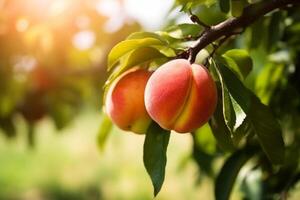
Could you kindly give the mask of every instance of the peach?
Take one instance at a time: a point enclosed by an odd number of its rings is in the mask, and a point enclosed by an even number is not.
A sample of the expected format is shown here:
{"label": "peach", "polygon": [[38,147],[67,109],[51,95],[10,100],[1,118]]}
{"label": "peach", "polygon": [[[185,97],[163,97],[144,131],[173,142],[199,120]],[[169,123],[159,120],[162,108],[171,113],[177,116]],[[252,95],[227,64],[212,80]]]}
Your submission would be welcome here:
{"label": "peach", "polygon": [[134,68],[123,74],[114,81],[110,87],[108,91],[107,95],[105,99],[105,108],[106,112],[113,122],[115,124],[122,130],[131,131],[138,134],[144,134],[152,121],[145,108],[144,101],[144,92],[146,84],[148,80],[152,73],[144,69]]}
{"label": "peach", "polygon": [[181,59],[177,59],[166,63],[156,70],[149,79],[145,91],[145,106],[151,118],[163,128],[169,130],[173,130],[180,133],[185,133],[193,131],[206,123],[214,112],[217,102],[217,93],[214,81],[208,71],[204,66],[196,64],[190,64],[187,60]]}
{"label": "peach", "polygon": [[38,66],[34,68],[32,68],[34,69],[30,72],[29,77],[32,84],[32,88],[35,90],[43,92],[49,91],[50,89],[54,88],[56,83],[54,82],[56,81],[54,76],[50,71],[45,68]]}

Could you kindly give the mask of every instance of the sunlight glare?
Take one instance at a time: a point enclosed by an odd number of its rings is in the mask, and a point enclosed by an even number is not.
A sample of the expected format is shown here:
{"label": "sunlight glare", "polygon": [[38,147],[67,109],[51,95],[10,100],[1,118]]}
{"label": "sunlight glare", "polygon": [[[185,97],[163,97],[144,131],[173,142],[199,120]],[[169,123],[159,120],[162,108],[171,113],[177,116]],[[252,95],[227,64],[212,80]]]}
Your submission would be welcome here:
{"label": "sunlight glare", "polygon": [[57,16],[62,14],[67,10],[71,3],[70,1],[64,0],[57,0],[53,2],[50,7],[49,12],[51,16]]}
{"label": "sunlight glare", "polygon": [[128,18],[127,18],[127,14],[123,8],[122,7],[120,1],[114,0],[100,0],[96,8],[98,12],[108,17],[109,19],[105,25],[105,30],[108,32],[114,32],[121,28],[127,19],[128,20],[130,19]]}
{"label": "sunlight glare", "polygon": [[90,18],[88,16],[82,15],[77,17],[76,18],[75,22],[77,26],[77,27],[81,29],[85,29],[89,27],[90,23]]}
{"label": "sunlight glare", "polygon": [[37,64],[37,60],[34,57],[26,55],[24,56],[15,56],[14,61],[14,71],[17,72],[28,72],[32,70]]}
{"label": "sunlight glare", "polygon": [[21,18],[17,20],[16,25],[16,30],[19,32],[24,32],[28,29],[29,23],[29,21],[28,20],[24,18]]}
{"label": "sunlight glare", "polygon": [[95,33],[89,30],[84,30],[86,31],[82,31],[75,34],[72,41],[74,46],[78,49],[81,50],[85,50],[89,49],[94,45],[96,38]]}
{"label": "sunlight glare", "polygon": [[170,11],[171,7],[173,4],[174,0],[150,0],[152,1],[146,0],[124,0],[125,8],[130,15],[132,17],[141,23],[146,29],[151,30],[157,29],[161,26],[162,26],[167,16],[168,11]]}

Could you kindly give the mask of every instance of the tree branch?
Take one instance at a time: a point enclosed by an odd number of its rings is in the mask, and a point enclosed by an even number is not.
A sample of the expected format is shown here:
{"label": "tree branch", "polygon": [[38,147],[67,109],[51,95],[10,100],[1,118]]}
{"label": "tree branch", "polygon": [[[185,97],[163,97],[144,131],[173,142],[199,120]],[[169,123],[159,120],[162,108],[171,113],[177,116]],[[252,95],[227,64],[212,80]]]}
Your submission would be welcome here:
{"label": "tree branch", "polygon": [[300,4],[300,0],[271,0],[267,1],[264,1],[252,4],[244,8],[243,12],[241,16],[228,19],[216,25],[212,26],[208,29],[205,29],[197,41],[196,44],[189,49],[190,54],[189,57],[189,62],[194,63],[197,55],[199,51],[200,51],[208,45],[213,42],[224,36],[229,37],[232,35],[236,34],[237,31],[244,29],[255,21],[266,14],[274,10],[291,5],[296,5]]}

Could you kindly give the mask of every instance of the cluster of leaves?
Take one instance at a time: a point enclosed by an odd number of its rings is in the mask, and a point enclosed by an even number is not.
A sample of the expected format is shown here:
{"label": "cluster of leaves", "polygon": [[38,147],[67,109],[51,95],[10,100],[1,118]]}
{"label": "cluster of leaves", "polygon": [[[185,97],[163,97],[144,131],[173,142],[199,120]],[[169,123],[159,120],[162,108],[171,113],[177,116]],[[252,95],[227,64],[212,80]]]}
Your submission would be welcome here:
{"label": "cluster of leaves", "polygon": [[[198,54],[196,62],[203,63],[209,58],[208,67],[217,84],[219,93],[218,106],[209,123],[192,133],[193,141],[193,150],[191,156],[199,167],[199,171],[215,180],[215,199],[228,199],[235,183],[239,182],[239,187],[247,199],[262,199],[279,195],[285,195],[297,182],[299,178],[299,157],[300,127],[298,122],[300,117],[300,84],[299,79],[300,67],[296,57],[300,55],[299,42],[300,9],[296,7],[291,7],[267,15],[258,20],[241,34],[231,39],[221,47],[213,58],[207,57],[216,45],[212,44]],[[106,83],[106,89],[113,80],[126,70],[137,65],[144,68],[155,69],[167,61],[186,54],[199,37],[204,29],[201,25],[192,23],[178,24],[174,18],[164,30],[155,33],[145,32],[133,33],[125,40],[116,45],[111,51],[108,57],[108,69],[112,72]],[[144,165],[151,178],[154,188],[154,195],[158,195],[164,180],[167,147],[171,132],[162,129],[154,122],[147,131],[144,146]],[[183,15],[193,13],[207,24],[215,24],[223,21],[228,18],[241,15],[243,8],[253,2],[244,0],[201,0],[197,1],[177,0],[174,7],[180,7]],[[102,147],[111,125],[105,116],[103,121],[107,128],[99,136],[99,143]],[[218,160],[223,160],[223,166],[215,172],[213,165]],[[239,173],[243,167],[246,171],[247,177]],[[249,174],[255,174],[258,178],[249,180]]]}

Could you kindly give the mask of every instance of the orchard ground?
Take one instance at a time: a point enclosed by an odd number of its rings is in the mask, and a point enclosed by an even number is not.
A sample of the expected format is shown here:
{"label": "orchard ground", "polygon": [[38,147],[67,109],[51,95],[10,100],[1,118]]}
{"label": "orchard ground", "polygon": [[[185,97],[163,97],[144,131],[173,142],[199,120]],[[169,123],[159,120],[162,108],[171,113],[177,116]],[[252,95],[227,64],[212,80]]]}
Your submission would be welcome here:
{"label": "orchard ground", "polygon": [[[100,114],[93,112],[85,112],[64,130],[57,133],[51,121],[46,118],[39,123],[37,128],[38,132],[34,149],[27,148],[24,123],[20,122],[18,128],[18,136],[16,140],[6,141],[9,140],[0,133],[0,199],[28,199],[32,200],[47,199],[109,199],[131,199],[152,199],[152,189],[150,180],[143,166],[142,157],[144,136],[123,132],[115,128],[109,137],[104,151],[100,152],[96,144],[97,133],[101,119]],[[211,181],[204,179],[204,184],[198,186],[194,184],[197,180],[197,168],[192,160],[188,161],[186,167],[180,168],[189,154],[192,146],[189,135],[172,134],[168,151],[168,161],[164,186],[157,198],[158,200],[177,199],[199,199],[205,195],[208,199],[213,199],[213,186]],[[237,194],[234,199],[239,199]]]}
{"label": "orchard ground", "polygon": [[[37,126],[38,131],[35,149],[31,149],[27,147],[23,123],[19,123],[17,139],[9,141],[0,133],[0,199],[20,199],[25,200],[54,199],[58,200],[63,199],[81,200],[79,199],[129,200],[152,199],[152,190],[151,183],[142,163],[142,152],[144,136],[123,132],[115,128],[109,139],[103,152],[98,149],[96,143],[97,133],[101,119],[100,114],[88,111],[81,115],[63,131],[57,132],[50,120],[44,119]],[[185,167],[181,168],[190,152],[191,136],[184,134],[172,134],[168,150],[168,161],[164,186],[156,200],[181,199],[200,199],[205,196],[208,200],[213,199],[213,186],[211,180],[204,178],[202,184],[196,186],[197,176],[197,168],[192,160],[186,162]],[[300,190],[289,199],[295,200],[300,198]],[[235,192],[231,199],[240,199],[240,195]]]}

